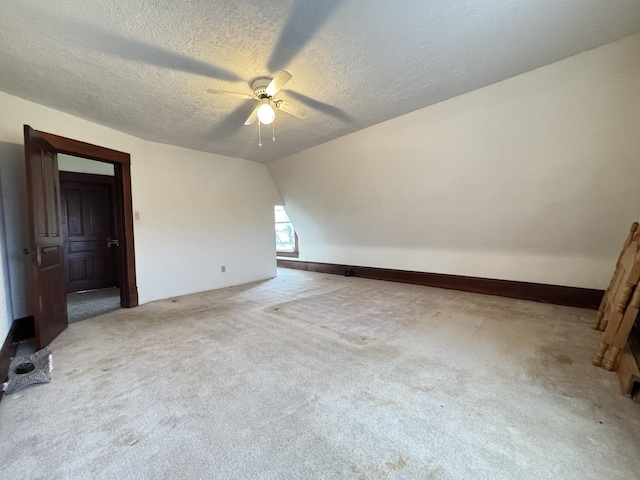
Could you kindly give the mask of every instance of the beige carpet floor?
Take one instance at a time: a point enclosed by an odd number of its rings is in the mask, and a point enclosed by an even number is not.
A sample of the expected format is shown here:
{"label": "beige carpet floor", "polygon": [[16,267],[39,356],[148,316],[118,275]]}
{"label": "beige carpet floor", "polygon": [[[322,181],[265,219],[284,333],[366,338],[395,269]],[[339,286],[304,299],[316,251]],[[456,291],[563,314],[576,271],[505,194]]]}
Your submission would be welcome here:
{"label": "beige carpet floor", "polygon": [[117,288],[107,288],[67,294],[67,311],[69,323],[73,323],[102,315],[120,308],[120,290]]}
{"label": "beige carpet floor", "polygon": [[124,309],[71,325],[51,346],[54,362],[51,384],[29,388],[5,398],[0,405],[1,477],[9,479],[205,479],[640,479],[640,406],[619,395],[615,375],[590,364],[599,336],[590,327],[593,311],[423,287],[281,269],[274,280],[151,303],[134,309]]}

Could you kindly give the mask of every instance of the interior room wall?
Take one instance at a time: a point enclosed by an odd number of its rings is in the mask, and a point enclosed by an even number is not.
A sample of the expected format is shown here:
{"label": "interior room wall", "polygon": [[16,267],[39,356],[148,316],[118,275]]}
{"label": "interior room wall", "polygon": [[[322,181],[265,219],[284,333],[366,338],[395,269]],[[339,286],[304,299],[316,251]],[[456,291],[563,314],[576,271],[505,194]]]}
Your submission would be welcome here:
{"label": "interior room wall", "polygon": [[30,278],[31,274],[29,260],[27,256],[23,254],[22,249],[28,247],[28,224],[23,220],[27,218],[26,182],[24,160],[24,146],[0,140],[0,191],[4,221],[0,226],[0,241],[3,245],[5,257],[0,274],[8,300],[7,308],[0,312],[3,316],[0,320],[0,338],[4,340],[13,320],[17,318],[22,318],[31,314],[30,302],[31,288]]}
{"label": "interior room wall", "polygon": [[300,260],[464,275],[593,288],[605,288],[630,223],[637,219],[640,197],[640,34],[337,139],[267,165],[299,236]]}
{"label": "interior room wall", "polygon": [[[10,284],[4,277],[0,291],[0,337],[4,343],[10,324],[8,320],[13,318],[13,311],[11,299],[11,288]],[[9,272],[7,244],[6,243],[6,238],[3,234],[6,225],[2,197],[2,183],[0,177],[0,272]],[[0,159],[2,154],[2,146],[0,143]]]}
{"label": "interior room wall", "polygon": [[64,154],[58,154],[58,167],[59,171],[64,171],[69,172],[101,175],[114,176],[115,172],[112,164],[92,160],[73,156]]}
{"label": "interior room wall", "polygon": [[[148,285],[145,300],[163,298],[273,277],[276,275],[273,199],[273,184],[264,165],[190,150],[185,162],[185,148],[146,142],[146,157],[153,160],[153,167],[145,169],[143,182],[136,183],[138,196],[134,209],[141,214],[137,224],[143,235],[136,232],[136,251],[144,249],[145,254],[137,260],[137,266],[144,272],[155,272],[156,276],[147,278]],[[227,268],[225,273],[220,272],[223,265]]]}
{"label": "interior room wall", "polygon": [[[7,253],[7,263],[0,273],[2,281],[10,284],[12,313],[0,309],[0,339],[4,340],[13,319],[31,315],[29,291],[29,263],[21,249],[28,245],[23,142],[23,123],[36,129],[130,153],[131,159],[133,207],[140,217],[134,224],[137,278],[140,303],[275,277],[275,241],[273,231],[273,183],[264,165],[248,161],[149,142],[25,100],[0,92],[0,183],[5,221],[0,236]],[[223,264],[227,272],[220,272]]]}

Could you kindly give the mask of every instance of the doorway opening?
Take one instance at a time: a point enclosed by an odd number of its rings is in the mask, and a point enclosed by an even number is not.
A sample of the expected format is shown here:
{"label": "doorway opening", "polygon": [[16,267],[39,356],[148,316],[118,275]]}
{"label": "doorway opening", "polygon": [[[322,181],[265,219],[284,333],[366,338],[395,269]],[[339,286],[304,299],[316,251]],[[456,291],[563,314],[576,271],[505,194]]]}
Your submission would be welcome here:
{"label": "doorway opening", "polygon": [[[93,292],[106,288],[118,290],[119,304],[123,309],[138,306],[138,296],[136,280],[131,189],[130,154],[35,130],[25,124],[24,129],[30,245],[26,251],[31,257],[33,288],[33,312],[36,348],[43,349],[67,327],[67,293],[89,290]],[[59,169],[59,160],[70,163],[93,160],[92,166],[109,167],[110,178],[98,178],[101,173],[67,172]],[[105,210],[104,215],[82,213],[92,209]],[[66,190],[65,198],[66,218],[63,214],[62,188]],[[87,187],[86,175],[93,175]]]}
{"label": "doorway opening", "polygon": [[66,294],[68,323],[72,323],[101,315],[120,308],[120,290],[118,268],[115,249],[119,247],[119,239],[117,233],[115,186],[115,167],[111,164],[58,153],[58,164],[62,213],[63,237],[63,258],[65,270],[64,282]]}

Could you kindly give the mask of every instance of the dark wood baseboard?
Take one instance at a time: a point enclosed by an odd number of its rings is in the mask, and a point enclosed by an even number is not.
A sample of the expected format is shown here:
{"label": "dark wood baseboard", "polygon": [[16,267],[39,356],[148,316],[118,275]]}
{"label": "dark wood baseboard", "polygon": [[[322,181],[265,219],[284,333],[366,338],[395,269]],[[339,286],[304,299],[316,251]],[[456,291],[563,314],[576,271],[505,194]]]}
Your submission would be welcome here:
{"label": "dark wood baseboard", "polygon": [[405,283],[513,298],[569,306],[592,309],[597,309],[604,294],[603,290],[532,283],[525,282],[453,275],[357,266],[279,259],[277,263],[278,267],[349,276]]}

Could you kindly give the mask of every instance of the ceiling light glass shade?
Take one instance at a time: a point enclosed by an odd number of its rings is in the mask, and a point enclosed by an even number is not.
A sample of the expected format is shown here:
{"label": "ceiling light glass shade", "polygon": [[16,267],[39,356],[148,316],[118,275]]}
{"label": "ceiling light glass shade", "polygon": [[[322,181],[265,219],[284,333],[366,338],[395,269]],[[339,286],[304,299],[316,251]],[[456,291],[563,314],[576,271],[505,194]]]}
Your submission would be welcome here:
{"label": "ceiling light glass shade", "polygon": [[274,121],[275,117],[275,112],[269,104],[266,103],[258,107],[257,114],[258,118],[261,123],[266,125],[270,124]]}

